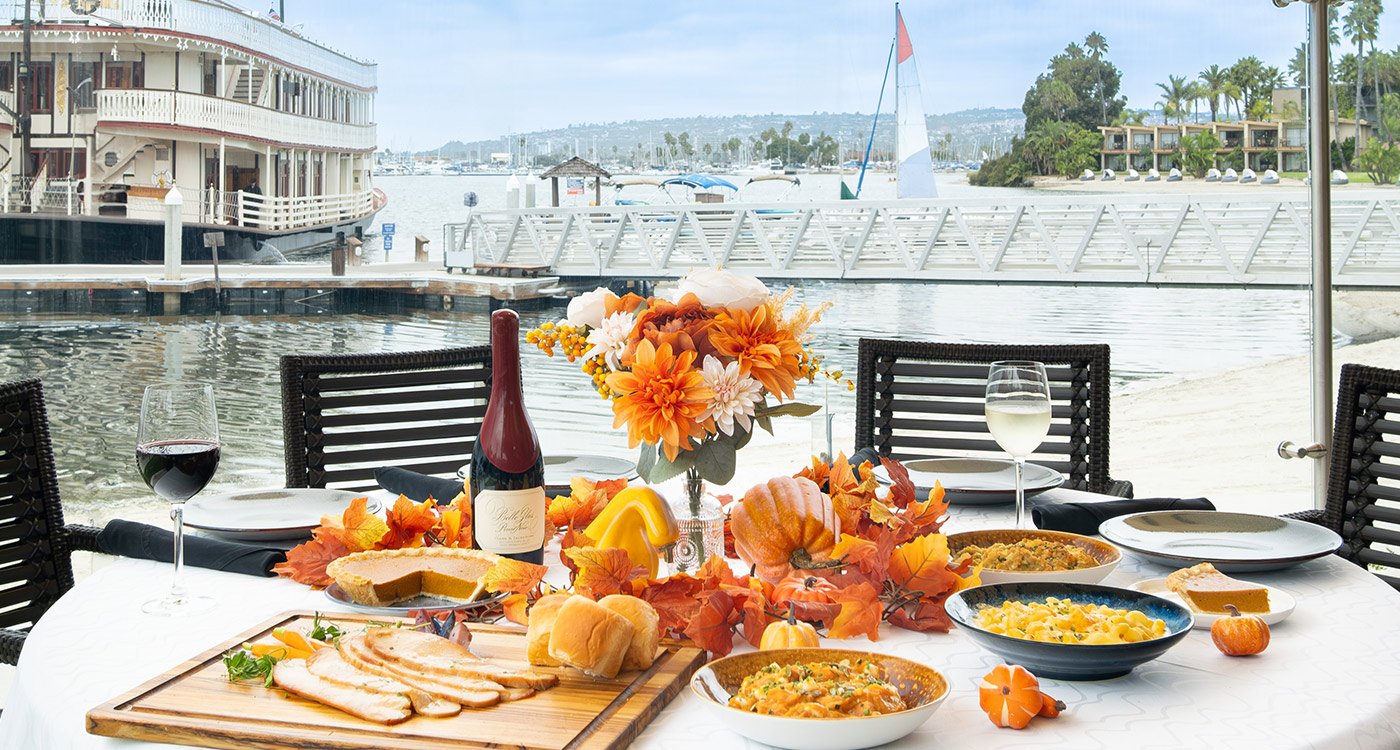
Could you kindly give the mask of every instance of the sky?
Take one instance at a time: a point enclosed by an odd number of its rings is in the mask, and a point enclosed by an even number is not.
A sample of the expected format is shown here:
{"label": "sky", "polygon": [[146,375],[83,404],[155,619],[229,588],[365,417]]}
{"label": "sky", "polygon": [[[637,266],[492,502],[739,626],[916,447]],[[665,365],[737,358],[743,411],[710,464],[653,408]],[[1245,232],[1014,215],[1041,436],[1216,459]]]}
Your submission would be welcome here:
{"label": "sky", "polygon": [[[433,148],[453,139],[467,141],[574,124],[672,116],[873,111],[893,33],[893,3],[870,0],[709,0],[475,1],[285,0],[287,22],[314,39],[378,63],[377,115],[380,147],[396,150]],[[1285,71],[1293,49],[1304,37],[1307,8],[1302,2],[1281,10],[1270,0],[906,0],[900,5],[917,57],[927,112],[936,113],[981,107],[1019,107],[1027,89],[1052,56],[1096,29],[1109,40],[1108,58],[1120,68],[1130,107],[1149,108],[1160,98],[1155,83],[1253,54]],[[1382,16],[1379,48],[1400,46],[1400,11]],[[240,0],[244,6],[265,12],[267,0]]]}

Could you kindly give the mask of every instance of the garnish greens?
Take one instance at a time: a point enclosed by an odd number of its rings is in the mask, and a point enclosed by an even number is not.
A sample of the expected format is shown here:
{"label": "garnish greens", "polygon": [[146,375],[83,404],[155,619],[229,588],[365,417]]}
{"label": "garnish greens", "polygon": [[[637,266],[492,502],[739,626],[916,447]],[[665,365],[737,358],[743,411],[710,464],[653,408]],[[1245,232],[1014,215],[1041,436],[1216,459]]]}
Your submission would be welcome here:
{"label": "garnish greens", "polygon": [[272,669],[280,658],[270,653],[260,657],[253,656],[251,652],[246,649],[240,649],[227,653],[223,658],[223,662],[226,668],[229,682],[237,682],[258,679],[262,680],[264,687],[271,687],[273,683]]}
{"label": "garnish greens", "polygon": [[334,644],[344,635],[343,631],[333,623],[322,621],[321,616],[318,612],[314,614],[310,638]]}

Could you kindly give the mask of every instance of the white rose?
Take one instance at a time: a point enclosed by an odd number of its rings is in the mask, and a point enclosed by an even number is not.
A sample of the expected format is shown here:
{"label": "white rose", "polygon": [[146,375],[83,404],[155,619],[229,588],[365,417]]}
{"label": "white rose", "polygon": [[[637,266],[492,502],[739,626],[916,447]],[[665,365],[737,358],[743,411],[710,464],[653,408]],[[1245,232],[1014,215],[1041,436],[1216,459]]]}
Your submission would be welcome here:
{"label": "white rose", "polygon": [[618,299],[614,293],[605,288],[599,288],[592,291],[578,295],[569,302],[565,319],[568,324],[576,327],[587,326],[591,328],[599,328],[605,316],[605,306],[608,301]]}
{"label": "white rose", "polygon": [[728,307],[749,312],[765,302],[771,294],[762,281],[752,276],[733,273],[720,269],[705,268],[691,271],[679,280],[676,295],[676,302],[687,293],[693,293],[703,305]]}

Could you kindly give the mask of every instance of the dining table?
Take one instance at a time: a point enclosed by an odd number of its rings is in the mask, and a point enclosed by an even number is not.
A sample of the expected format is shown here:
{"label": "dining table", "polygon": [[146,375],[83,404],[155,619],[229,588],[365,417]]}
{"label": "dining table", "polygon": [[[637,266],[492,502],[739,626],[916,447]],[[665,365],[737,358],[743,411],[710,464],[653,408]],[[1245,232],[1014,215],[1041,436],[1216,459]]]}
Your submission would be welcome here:
{"label": "dining table", "polygon": [[[934,667],[947,677],[951,694],[926,724],[890,748],[1400,748],[1400,594],[1361,566],[1330,554],[1283,570],[1236,575],[1289,592],[1298,604],[1288,619],[1273,626],[1268,650],[1253,657],[1227,657],[1215,647],[1207,630],[1195,629],[1162,656],[1121,677],[1098,681],[1041,680],[1042,689],[1068,705],[1057,719],[1038,719],[1024,730],[997,728],[978,705],[978,680],[1002,660],[959,631],[923,633],[882,625],[878,641],[823,639],[823,645],[892,653]],[[194,568],[186,570],[189,590],[215,598],[213,611],[179,619],[142,614],[141,603],[166,591],[171,567],[159,562],[120,558],[100,567],[57,601],[33,628],[22,653],[7,704],[0,715],[0,750],[80,749],[129,750],[171,746],[89,735],[85,723],[86,711],[281,612],[291,610],[348,611],[319,591],[286,579],[254,577]],[[718,710],[684,688],[633,743],[633,747],[660,750],[709,750],[763,747],[727,729]],[[952,506],[944,532],[1013,526],[1010,505]],[[1172,571],[1127,552],[1105,584],[1125,587]],[[1038,503],[1107,500],[1101,496],[1060,487],[1036,497]],[[555,547],[545,557],[564,575]],[[750,648],[736,638],[735,650]]]}

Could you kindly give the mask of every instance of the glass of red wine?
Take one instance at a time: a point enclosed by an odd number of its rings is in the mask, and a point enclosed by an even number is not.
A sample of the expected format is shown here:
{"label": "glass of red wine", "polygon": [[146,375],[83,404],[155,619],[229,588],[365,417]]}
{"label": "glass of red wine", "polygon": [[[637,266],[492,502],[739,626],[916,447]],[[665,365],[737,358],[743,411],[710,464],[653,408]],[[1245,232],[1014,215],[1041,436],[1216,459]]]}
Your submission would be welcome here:
{"label": "glass of red wine", "polygon": [[136,449],[137,466],[145,482],[156,494],[170,503],[174,534],[173,561],[174,568],[170,592],[166,597],[146,602],[142,608],[145,613],[169,616],[189,615],[210,610],[214,604],[213,598],[188,594],[183,583],[183,504],[204,489],[214,475],[220,460],[220,448],[217,417],[212,386],[196,383],[173,383],[147,386],[143,397]]}

